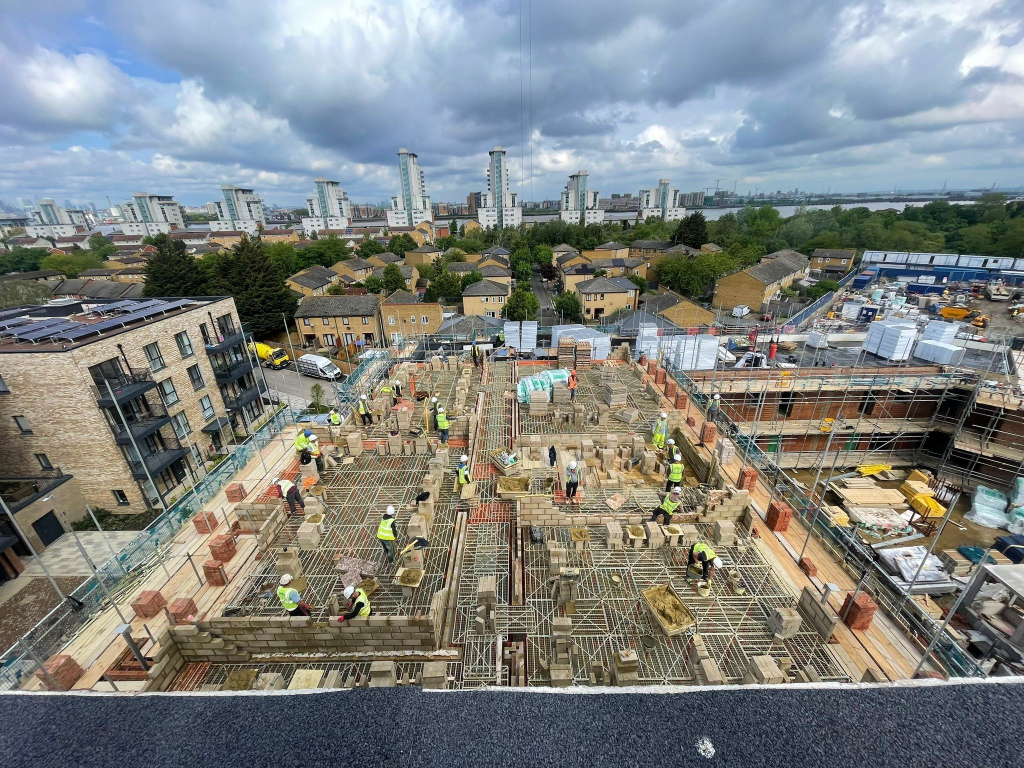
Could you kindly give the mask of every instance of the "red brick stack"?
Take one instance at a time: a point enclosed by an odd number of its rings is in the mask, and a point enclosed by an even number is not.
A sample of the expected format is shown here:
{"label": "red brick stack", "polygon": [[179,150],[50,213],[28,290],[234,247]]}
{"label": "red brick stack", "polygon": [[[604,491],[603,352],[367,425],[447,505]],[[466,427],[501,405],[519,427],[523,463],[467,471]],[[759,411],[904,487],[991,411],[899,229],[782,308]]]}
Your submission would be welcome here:
{"label": "red brick stack", "polygon": [[675,398],[676,396],[678,386],[676,381],[673,379],[665,379],[664,393],[667,398],[671,400]]}
{"label": "red brick stack", "polygon": [[648,361],[647,366],[647,371],[648,375],[654,376],[657,369],[659,367],[656,361]]}
{"label": "red brick stack", "polygon": [[775,532],[785,532],[788,528],[793,515],[793,511],[785,502],[773,501],[770,505],[766,517],[766,522],[769,529]]}
{"label": "red brick stack", "polygon": [[700,437],[700,442],[706,445],[713,445],[717,438],[717,428],[714,423],[706,422],[702,425]]}
{"label": "red brick stack", "polygon": [[217,518],[212,511],[205,510],[200,512],[192,519],[196,532],[202,535],[206,535],[211,534],[218,524]]}
{"label": "red brick stack", "polygon": [[684,392],[678,392],[675,397],[675,408],[679,410],[683,410],[687,408],[688,402],[688,395]]}
{"label": "red brick stack", "polygon": [[221,570],[223,563],[215,559],[210,559],[205,562],[203,567],[204,577],[210,586],[226,586],[225,576]]}
{"label": "red brick stack", "polygon": [[194,616],[198,613],[197,607],[193,599],[187,598],[176,598],[170,604],[168,609],[173,619],[175,624],[180,624],[187,623],[189,617]]}
{"label": "red brick stack", "polygon": [[247,495],[243,485],[240,483],[232,483],[227,486],[225,493],[228,501],[233,503],[243,501]]}
{"label": "red brick stack", "polygon": [[152,590],[148,590],[140,593],[135,601],[130,604],[137,617],[144,619],[149,619],[159,615],[163,607],[167,605],[166,600],[159,591]]}
{"label": "red brick stack", "polygon": [[65,691],[70,690],[77,681],[84,675],[84,671],[74,658],[68,655],[56,655],[44,663],[45,671],[41,669],[36,671],[35,675],[48,690],[60,690]]}
{"label": "red brick stack", "polygon": [[212,558],[221,562],[227,562],[231,560],[236,553],[236,548],[235,543],[231,536],[227,534],[222,534],[212,538],[209,543],[209,549]]}
{"label": "red brick stack", "polygon": [[758,478],[758,473],[756,469],[752,467],[746,467],[741,470],[737,487],[741,490],[753,491],[756,486]]}
{"label": "red brick stack", "polygon": [[852,630],[867,630],[870,626],[878,605],[868,594],[862,592],[857,596],[856,600],[852,600],[852,594],[848,595],[839,614],[846,616],[844,623]]}
{"label": "red brick stack", "polygon": [[662,385],[666,382],[667,374],[666,370],[658,365],[655,372],[655,381],[656,385]]}
{"label": "red brick stack", "polygon": [[799,565],[800,568],[809,578],[817,575],[817,568],[809,558],[804,557],[800,560]]}

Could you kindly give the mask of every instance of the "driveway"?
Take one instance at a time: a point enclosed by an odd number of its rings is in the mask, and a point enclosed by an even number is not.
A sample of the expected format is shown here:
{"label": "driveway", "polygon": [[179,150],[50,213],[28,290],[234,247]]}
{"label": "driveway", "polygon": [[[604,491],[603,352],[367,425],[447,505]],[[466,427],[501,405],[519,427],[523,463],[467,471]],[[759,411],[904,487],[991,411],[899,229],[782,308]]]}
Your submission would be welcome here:
{"label": "driveway", "polygon": [[556,324],[558,318],[552,308],[552,304],[555,298],[554,283],[550,282],[544,283],[538,268],[535,266],[531,278],[531,286],[534,293],[538,299],[540,308],[538,316],[538,323],[542,326],[550,326]]}
{"label": "driveway", "polygon": [[285,403],[289,403],[293,409],[302,409],[308,406],[312,399],[310,391],[312,386],[319,383],[322,387],[325,395],[324,402],[329,403],[334,400],[334,387],[330,382],[320,379],[305,376],[296,372],[293,367],[280,370],[263,369],[269,389],[276,394]]}

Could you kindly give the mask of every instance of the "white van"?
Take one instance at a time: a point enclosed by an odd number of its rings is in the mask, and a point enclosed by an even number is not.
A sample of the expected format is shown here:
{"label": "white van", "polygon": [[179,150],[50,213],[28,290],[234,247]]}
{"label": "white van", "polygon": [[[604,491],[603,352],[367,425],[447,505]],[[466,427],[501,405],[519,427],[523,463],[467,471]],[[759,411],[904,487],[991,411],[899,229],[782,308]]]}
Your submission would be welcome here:
{"label": "white van", "polygon": [[749,306],[745,305],[738,305],[732,309],[732,317],[739,318],[745,317],[747,315],[751,312]]}
{"label": "white van", "polygon": [[333,381],[343,379],[343,374],[337,366],[327,358],[321,356],[309,354],[300,356],[297,362],[297,369],[301,374]]}

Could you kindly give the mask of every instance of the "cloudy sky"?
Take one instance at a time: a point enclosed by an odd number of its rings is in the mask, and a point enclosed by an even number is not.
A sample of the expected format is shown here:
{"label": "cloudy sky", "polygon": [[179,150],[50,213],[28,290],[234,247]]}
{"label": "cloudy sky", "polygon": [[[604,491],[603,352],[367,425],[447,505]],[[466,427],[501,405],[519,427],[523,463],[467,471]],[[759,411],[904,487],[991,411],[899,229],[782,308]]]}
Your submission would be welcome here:
{"label": "cloudy sky", "polygon": [[[272,204],[302,204],[317,175],[339,180],[355,201],[381,201],[397,191],[396,150],[403,145],[418,153],[434,201],[459,200],[485,185],[486,152],[497,143],[507,147],[515,184],[527,199],[557,198],[568,174],[584,167],[601,195],[653,186],[661,176],[687,191],[716,186],[751,189],[871,190],[1024,185],[1024,0],[644,0],[227,0],[0,0],[0,198],[36,197],[117,203],[136,191],[176,195],[186,205],[214,200],[223,182],[254,187]],[[521,112],[521,86],[533,108]],[[520,78],[521,28],[524,76]]]}

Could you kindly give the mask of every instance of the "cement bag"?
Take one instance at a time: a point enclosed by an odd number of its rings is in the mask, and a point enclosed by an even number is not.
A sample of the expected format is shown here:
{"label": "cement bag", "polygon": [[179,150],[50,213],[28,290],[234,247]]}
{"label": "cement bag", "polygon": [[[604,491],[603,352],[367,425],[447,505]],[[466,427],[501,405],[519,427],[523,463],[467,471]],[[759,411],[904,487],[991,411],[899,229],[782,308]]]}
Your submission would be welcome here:
{"label": "cement bag", "polygon": [[550,391],[551,385],[547,377],[546,372],[544,373],[522,378],[517,385],[517,399],[520,404],[525,404],[529,403],[530,393],[536,391]]}
{"label": "cement bag", "polygon": [[1024,506],[1010,507],[1008,515],[1010,519],[1006,529],[1013,534],[1024,534]]}
{"label": "cement bag", "polygon": [[568,384],[570,373],[569,369],[554,369],[546,371],[541,374],[546,377],[552,386],[555,384]]}
{"label": "cement bag", "polygon": [[995,489],[989,488],[983,485],[978,485],[972,496],[972,502],[978,504],[1004,512],[1008,505],[1008,500],[1006,495]]}
{"label": "cement bag", "polygon": [[969,512],[965,515],[964,519],[968,521],[985,527],[998,528],[1006,528],[1010,522],[1010,518],[1003,510],[990,507],[980,503],[974,502]]}
{"label": "cement bag", "polygon": [[1013,507],[1024,506],[1024,477],[1017,477],[1013,482],[1011,486],[1011,493],[1009,499],[1009,506]]}

